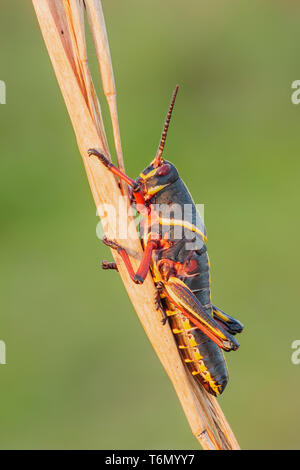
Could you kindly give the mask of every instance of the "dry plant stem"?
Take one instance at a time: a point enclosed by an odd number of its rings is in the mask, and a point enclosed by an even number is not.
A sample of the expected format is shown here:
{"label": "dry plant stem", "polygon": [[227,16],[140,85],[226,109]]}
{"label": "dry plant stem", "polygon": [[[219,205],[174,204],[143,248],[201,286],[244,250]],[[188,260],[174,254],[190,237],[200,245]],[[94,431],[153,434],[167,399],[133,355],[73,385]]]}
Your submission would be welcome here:
{"label": "dry plant stem", "polygon": [[[121,193],[115,178],[98,160],[87,156],[88,148],[96,148],[108,155],[108,148],[100,108],[87,64],[83,20],[83,5],[81,0],[32,0],[53,67],[70,116],[93,196],[97,207],[101,204],[110,204],[114,206],[117,219],[125,213],[120,214],[119,199]],[[155,309],[154,300],[155,288],[150,274],[143,285],[137,285],[133,283],[117,254],[113,251],[122,280],[150,341],[172,382],[189,423],[194,434],[204,449],[238,449],[238,445],[230,428],[216,400],[193,382],[181,360],[170,327],[162,325],[160,315]],[[109,238],[114,237],[132,254],[131,261],[136,270],[143,252],[137,235],[126,240],[118,240],[113,231],[115,220],[108,211],[107,216],[106,234]],[[132,221],[129,213],[128,224]]]}
{"label": "dry plant stem", "polygon": [[110,158],[108,145],[107,141],[101,113],[101,109],[99,103],[94,87],[88,65],[85,35],[83,0],[63,0],[63,8],[66,13],[66,18],[68,25],[69,38],[72,49],[74,66],[76,69],[76,74],[80,82],[80,88],[87,102],[88,107],[97,127],[100,138],[103,142],[103,149],[108,158]]}
{"label": "dry plant stem", "polygon": [[[125,168],[122,149],[118,117],[117,108],[117,95],[109,46],[105,22],[104,16],[101,3],[99,0],[85,0],[89,23],[92,33],[93,40],[95,47],[102,80],[103,90],[109,106],[113,130],[116,153],[119,168],[125,172]],[[128,195],[128,190],[125,182],[121,181],[122,194]]]}

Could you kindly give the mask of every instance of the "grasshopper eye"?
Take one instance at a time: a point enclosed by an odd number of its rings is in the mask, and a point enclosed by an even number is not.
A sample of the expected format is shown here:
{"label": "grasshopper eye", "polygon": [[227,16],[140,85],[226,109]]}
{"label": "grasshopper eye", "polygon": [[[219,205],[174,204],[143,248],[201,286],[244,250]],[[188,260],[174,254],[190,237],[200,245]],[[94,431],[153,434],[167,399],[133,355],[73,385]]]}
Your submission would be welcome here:
{"label": "grasshopper eye", "polygon": [[166,163],[159,167],[157,171],[156,172],[156,176],[163,176],[167,175],[170,171],[171,167],[170,165]]}

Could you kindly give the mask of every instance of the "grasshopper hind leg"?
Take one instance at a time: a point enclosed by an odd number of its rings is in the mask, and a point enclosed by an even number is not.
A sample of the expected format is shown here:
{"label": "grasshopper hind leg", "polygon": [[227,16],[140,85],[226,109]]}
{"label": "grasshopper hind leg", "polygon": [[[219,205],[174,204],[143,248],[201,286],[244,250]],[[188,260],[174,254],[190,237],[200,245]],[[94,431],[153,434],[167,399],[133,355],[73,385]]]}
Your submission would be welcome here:
{"label": "grasshopper hind leg", "polygon": [[157,283],[156,286],[156,290],[154,298],[155,307],[157,311],[160,311],[162,315],[162,319],[161,321],[164,326],[167,323],[168,317],[165,310],[165,307],[163,303],[163,299],[161,298],[161,294],[163,289],[160,283]]}

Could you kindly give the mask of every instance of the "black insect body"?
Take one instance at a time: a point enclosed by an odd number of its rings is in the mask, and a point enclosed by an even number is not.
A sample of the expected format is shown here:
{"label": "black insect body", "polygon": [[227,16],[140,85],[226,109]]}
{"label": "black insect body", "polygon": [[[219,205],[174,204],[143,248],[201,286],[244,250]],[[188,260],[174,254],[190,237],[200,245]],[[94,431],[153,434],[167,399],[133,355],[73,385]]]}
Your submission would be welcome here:
{"label": "black insect body", "polygon": [[[241,323],[213,305],[211,301],[209,263],[206,247],[206,229],[189,192],[172,163],[163,159],[162,154],[169,124],[178,88],[177,86],[174,92],[157,153],[154,159],[135,181],[123,173],[95,149],[90,149],[89,154],[94,155],[115,174],[128,183],[132,190],[132,196],[137,210],[144,216],[141,223],[141,236],[144,252],[139,268],[135,273],[125,250],[113,241],[104,239],[105,244],[117,250],[122,258],[133,281],[142,284],[150,269],[160,297],[158,304],[163,310],[165,316],[169,321],[182,357],[192,374],[205,388],[210,394],[217,395],[222,393],[228,381],[228,372],[222,349],[228,351],[237,349],[239,345],[233,335],[242,331],[243,327]],[[103,262],[103,269],[116,269],[115,263]]]}

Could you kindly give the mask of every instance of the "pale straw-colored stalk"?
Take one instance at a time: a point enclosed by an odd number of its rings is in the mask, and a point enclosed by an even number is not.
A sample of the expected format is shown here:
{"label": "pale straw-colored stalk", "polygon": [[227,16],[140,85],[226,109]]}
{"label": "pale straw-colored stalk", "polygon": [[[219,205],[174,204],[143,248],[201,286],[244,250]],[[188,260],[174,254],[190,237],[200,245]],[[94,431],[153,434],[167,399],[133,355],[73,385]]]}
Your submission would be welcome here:
{"label": "pale straw-colored stalk", "polygon": [[[33,4],[44,39],[74,130],[80,152],[82,156],[91,190],[97,207],[102,208],[106,204],[114,207],[114,212],[100,213],[105,224],[106,235],[118,242],[129,252],[134,269],[138,267],[142,254],[142,248],[133,223],[131,226],[131,236],[124,240],[118,239],[114,230],[116,221],[124,217],[119,201],[122,193],[114,176],[96,159],[88,156],[88,149],[95,148],[110,158],[99,102],[93,84],[87,58],[84,24],[84,2],[80,0],[33,0]],[[181,359],[171,330],[168,325],[162,325],[161,315],[154,307],[155,288],[151,275],[148,275],[143,285],[137,285],[132,282],[117,253],[113,251],[123,283],[148,337],[171,381],[190,425],[193,433],[204,449],[239,449],[236,439],[216,399],[210,395],[192,379]],[[101,74],[104,91],[109,104],[113,127],[116,151],[119,167],[124,169],[117,113],[115,87],[104,19],[100,0],[85,0],[89,23],[93,37]],[[126,215],[128,227],[133,218],[130,210]],[[129,204],[127,198],[125,206]]]}

